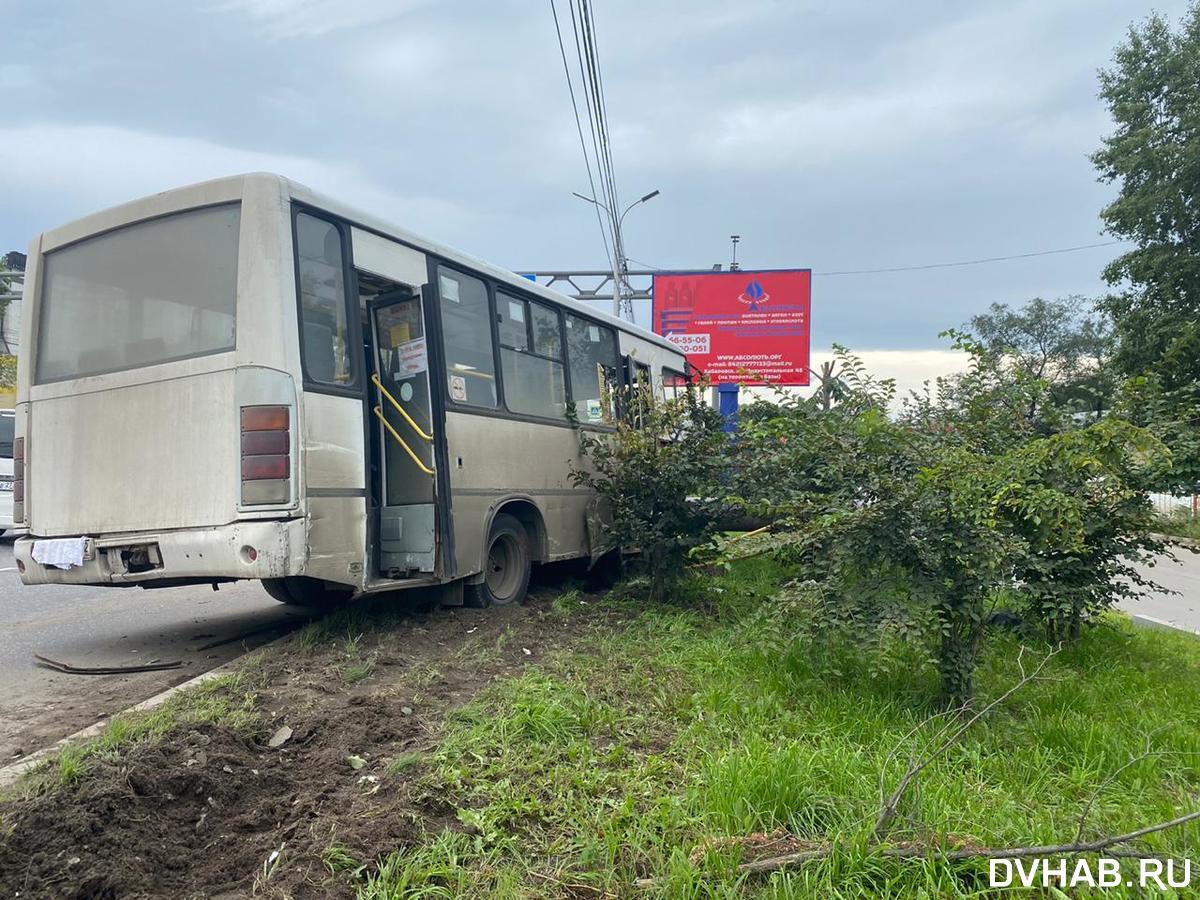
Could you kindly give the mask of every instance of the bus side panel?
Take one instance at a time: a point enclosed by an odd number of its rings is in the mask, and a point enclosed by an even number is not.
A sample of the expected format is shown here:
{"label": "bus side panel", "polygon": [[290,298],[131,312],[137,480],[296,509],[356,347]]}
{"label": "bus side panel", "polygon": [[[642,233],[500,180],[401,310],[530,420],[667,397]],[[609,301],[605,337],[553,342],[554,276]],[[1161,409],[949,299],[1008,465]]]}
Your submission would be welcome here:
{"label": "bus side panel", "polygon": [[529,498],[541,514],[547,537],[547,559],[556,561],[588,554],[585,516],[590,492],[572,485],[570,479],[572,463],[578,461],[579,445],[577,433],[569,428],[532,422],[448,411],[446,418],[456,557],[459,575],[473,575],[482,571],[486,531],[495,508],[509,498]]}
{"label": "bus side panel", "polygon": [[366,502],[362,412],[362,401],[356,398],[329,395],[308,391],[303,396],[303,487],[307,520],[309,554],[305,570],[307,576],[362,587],[366,550]]}

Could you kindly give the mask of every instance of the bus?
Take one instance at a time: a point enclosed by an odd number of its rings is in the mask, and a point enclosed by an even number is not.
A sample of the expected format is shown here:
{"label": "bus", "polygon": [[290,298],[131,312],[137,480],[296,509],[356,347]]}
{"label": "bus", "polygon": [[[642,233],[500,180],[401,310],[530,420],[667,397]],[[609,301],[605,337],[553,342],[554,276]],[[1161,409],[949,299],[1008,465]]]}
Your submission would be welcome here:
{"label": "bus", "polygon": [[274,599],[300,605],[326,605],[381,591],[441,585],[446,603],[505,604],[524,597],[533,564],[605,555],[603,504],[569,477],[581,459],[580,432],[612,430],[622,386],[648,385],[659,395],[686,371],[684,356],[667,340],[530,281],[345,206],[276,174],[247,174],[167,191],[92,215],[39,235],[30,245],[26,273],[13,450],[13,521],[16,565],[23,583],[159,587],[258,579]]}

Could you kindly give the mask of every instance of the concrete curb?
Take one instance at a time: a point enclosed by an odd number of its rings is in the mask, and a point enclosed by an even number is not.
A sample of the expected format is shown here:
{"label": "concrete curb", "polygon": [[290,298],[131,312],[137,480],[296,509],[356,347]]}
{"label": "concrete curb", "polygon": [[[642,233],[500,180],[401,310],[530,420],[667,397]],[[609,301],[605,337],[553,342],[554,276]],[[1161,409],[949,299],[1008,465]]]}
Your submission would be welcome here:
{"label": "concrete curb", "polygon": [[1200,631],[1180,626],[1168,621],[1142,614],[1131,614],[1130,617],[1133,624],[1142,627],[1154,629],[1175,631],[1200,636]]}
{"label": "concrete curb", "polygon": [[1200,541],[1191,538],[1176,536],[1160,533],[1152,533],[1148,536],[1155,539],[1193,549],[1200,548]]}
{"label": "concrete curb", "polygon": [[237,670],[248,655],[278,643],[291,635],[291,631],[227,662],[159,693],[137,704],[120,711],[107,719],[103,719],[61,739],[55,743],[26,755],[16,762],[0,768],[0,789],[7,788],[43,761],[55,755],[69,744],[97,736],[108,726],[112,719],[126,714],[153,710],[174,696],[209,681],[232,673]]}

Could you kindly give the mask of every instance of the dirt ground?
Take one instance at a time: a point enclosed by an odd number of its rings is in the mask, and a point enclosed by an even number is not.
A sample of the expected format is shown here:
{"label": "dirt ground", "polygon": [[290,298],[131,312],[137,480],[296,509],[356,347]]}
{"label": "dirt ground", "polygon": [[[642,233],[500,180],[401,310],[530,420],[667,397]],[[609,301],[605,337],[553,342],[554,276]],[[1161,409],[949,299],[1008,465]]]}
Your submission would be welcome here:
{"label": "dirt ground", "polygon": [[[354,645],[353,660],[375,660],[372,673],[353,684],[348,676],[347,633],[307,647],[299,632],[270,647],[262,662],[259,704],[266,722],[252,737],[221,727],[181,727],[161,741],[137,744],[116,759],[98,759],[76,787],[0,805],[0,896],[86,898],[233,898],[251,894],[305,898],[352,896],[344,879],[330,876],[321,863],[321,852],[334,841],[368,861],[417,840],[428,830],[458,826],[454,810],[436,796],[423,796],[413,776],[387,770],[388,760],[433,750],[445,712],[468,701],[491,680],[511,675],[604,622],[597,617],[555,614],[549,603],[556,590],[543,588],[522,606],[482,610],[429,608],[413,610],[386,630],[366,630]],[[268,739],[286,724],[291,737],[274,749]],[[262,878],[274,851],[284,856],[269,880]],[[354,769],[351,756],[365,762]]]}
{"label": "dirt ground", "polygon": [[[163,691],[220,665],[306,622],[310,617],[297,612],[295,624],[285,624],[209,650],[203,646],[189,647],[180,656],[186,664],[178,669],[131,674],[94,676],[67,675],[53,676],[58,682],[54,689],[53,701],[45,703],[10,703],[0,697],[0,766],[18,762],[23,757]],[[201,639],[212,635],[202,634]]]}

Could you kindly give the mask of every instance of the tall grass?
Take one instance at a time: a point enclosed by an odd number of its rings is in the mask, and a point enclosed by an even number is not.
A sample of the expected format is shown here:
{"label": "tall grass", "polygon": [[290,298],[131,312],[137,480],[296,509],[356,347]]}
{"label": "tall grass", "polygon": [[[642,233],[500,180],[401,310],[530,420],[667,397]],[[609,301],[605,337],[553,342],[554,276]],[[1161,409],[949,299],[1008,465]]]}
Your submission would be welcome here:
{"label": "tall grass", "polygon": [[[936,680],[919,671],[873,679],[865,667],[818,665],[811,647],[767,648],[747,612],[777,577],[754,563],[720,579],[720,621],[667,605],[643,611],[630,624],[511,680],[497,683],[449,720],[446,738],[420,771],[425,790],[454,804],[462,828],[432,834],[420,846],[396,851],[361,890],[362,897],[623,895],[640,876],[659,879],[654,895],[676,897],[932,897],[977,895],[987,878],[982,865],[883,861],[864,847],[882,798],[930,736],[928,727],[905,745],[903,738],[935,711]],[[1200,645],[1188,636],[1136,630],[1114,618],[1050,661],[1045,679],[1029,685],[977,726],[926,772],[902,806],[894,838],[924,840],[936,835],[998,847],[1073,840],[1081,810],[1106,778],[1148,748],[1154,754],[1120,772],[1097,796],[1085,832],[1093,836],[1169,819],[1200,802]],[[737,846],[688,857],[706,839],[778,830],[812,841],[834,841],[844,848],[825,862],[758,881],[737,875]],[[1017,641],[1006,637],[992,642],[979,673],[983,699],[998,695],[1019,679]],[[1200,830],[1187,827],[1147,838],[1146,850],[1186,855]]]}

